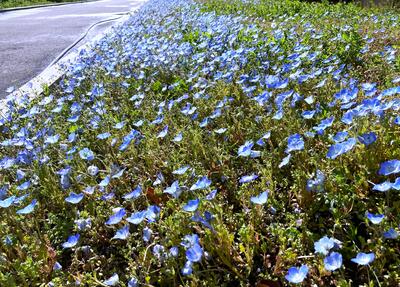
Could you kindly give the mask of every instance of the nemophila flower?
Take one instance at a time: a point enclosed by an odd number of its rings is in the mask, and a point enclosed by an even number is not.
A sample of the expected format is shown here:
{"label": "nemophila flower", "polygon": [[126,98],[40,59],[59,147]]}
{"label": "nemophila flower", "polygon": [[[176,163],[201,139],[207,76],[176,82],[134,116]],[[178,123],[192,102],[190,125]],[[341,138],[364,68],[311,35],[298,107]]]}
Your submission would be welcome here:
{"label": "nemophila flower", "polygon": [[191,212],[196,211],[199,205],[200,201],[200,199],[196,199],[192,200],[189,200],[185,206],[183,208],[184,211]]}
{"label": "nemophila flower", "polygon": [[53,266],[53,270],[56,271],[58,271],[62,269],[62,265],[57,261],[56,262]]}
{"label": "nemophila flower", "polygon": [[318,240],[319,241],[314,242],[314,248],[316,253],[320,253],[324,255],[327,255],[331,249],[335,246],[335,240],[326,236],[325,236]]}
{"label": "nemophila flower", "polygon": [[157,206],[156,205],[152,205],[148,207],[146,211],[146,218],[150,223],[155,222],[159,214],[161,209]]}
{"label": "nemophila flower", "polygon": [[116,234],[111,238],[113,239],[117,239],[124,240],[128,238],[126,237],[128,237],[130,233],[129,232],[129,225],[125,225],[124,227],[116,231]]}
{"label": "nemophila flower", "polygon": [[129,222],[136,225],[140,224],[146,217],[147,213],[147,210],[143,210],[145,211],[139,211],[132,214],[131,215],[131,216],[126,219]]}
{"label": "nemophila flower", "polygon": [[377,140],[377,136],[374,132],[371,132],[363,134],[362,135],[358,137],[359,141],[363,144],[367,146],[371,145],[373,143]]}
{"label": "nemophila flower", "polygon": [[383,220],[385,216],[382,214],[374,214],[367,212],[366,215],[369,220],[374,224],[379,224]]}
{"label": "nemophila flower", "polygon": [[82,191],[86,194],[91,195],[93,194],[95,190],[95,186],[88,186]]}
{"label": "nemophila flower", "polygon": [[349,151],[355,146],[356,142],[357,141],[353,138],[351,138],[341,143],[337,143],[335,144],[330,147],[327,154],[327,158],[332,159],[334,159],[343,154],[348,152]]}
{"label": "nemophila flower", "polygon": [[105,224],[108,225],[114,225],[120,222],[122,219],[126,214],[126,213],[125,209],[120,207],[115,209],[114,212],[109,218],[106,222]]}
{"label": "nemophila flower", "polygon": [[171,247],[169,251],[169,255],[173,257],[177,257],[179,253],[179,251],[178,247],[174,246],[172,247]]}
{"label": "nemophila flower", "polygon": [[213,200],[215,197],[217,193],[217,189],[212,190],[209,194],[208,193],[205,197],[205,200]]}
{"label": "nemophila flower", "polygon": [[179,186],[179,181],[174,181],[171,185],[170,187],[166,188],[163,192],[171,195],[175,198],[178,198],[182,192],[180,187]]}
{"label": "nemophila flower", "polygon": [[348,132],[346,131],[340,131],[342,132],[337,132],[333,138],[333,140],[337,143],[344,142],[342,141],[346,140],[347,136],[348,136]]}
{"label": "nemophila flower", "polygon": [[187,276],[192,274],[193,270],[192,268],[193,264],[191,261],[187,261],[184,266],[181,270],[182,275]]}
{"label": "nemophila flower", "polygon": [[265,141],[269,139],[271,135],[271,134],[270,130],[269,132],[265,133],[261,138],[257,140],[256,144],[260,146],[265,146]]}
{"label": "nemophila flower", "polygon": [[379,184],[376,184],[373,186],[373,190],[383,192],[385,192],[391,189],[392,189],[393,185],[390,181],[386,181]]}
{"label": "nemophila flower", "polygon": [[23,179],[25,177],[26,173],[23,171],[19,169],[16,171],[16,177],[17,181],[19,181]]}
{"label": "nemophila flower", "polygon": [[21,209],[16,212],[18,214],[24,215],[29,214],[33,212],[36,205],[37,205],[37,201],[35,198],[30,204],[25,207]]}
{"label": "nemophila flower", "polygon": [[117,285],[119,282],[119,277],[117,273],[114,273],[111,277],[104,281],[103,284],[107,286],[117,286]]}
{"label": "nemophila flower", "polygon": [[139,197],[142,193],[142,189],[140,185],[138,185],[135,189],[128,193],[122,196],[123,199],[128,200],[135,199]]}
{"label": "nemophila flower", "polygon": [[314,114],[315,116],[316,111],[314,110],[309,110],[307,111],[303,111],[302,114],[301,114],[304,119],[309,119],[313,118]]}
{"label": "nemophila flower", "polygon": [[68,197],[65,198],[65,201],[70,203],[72,204],[76,204],[78,203],[83,199],[84,195],[83,193],[77,194],[73,192],[71,192]]}
{"label": "nemophila flower", "polygon": [[251,202],[255,204],[262,205],[266,203],[268,198],[268,191],[265,191],[256,196],[252,196],[250,199]]}
{"label": "nemophila flower", "polygon": [[338,269],[342,266],[343,259],[341,254],[336,252],[331,252],[324,260],[324,266],[326,270],[330,271],[334,271]]}
{"label": "nemophila flower", "polygon": [[306,190],[312,192],[323,192],[324,190],[324,186],[325,178],[326,178],[323,172],[319,170],[317,170],[314,179],[311,179],[307,180]]}
{"label": "nemophila flower", "polygon": [[107,132],[99,134],[95,137],[98,139],[102,139],[101,140],[109,138],[111,135],[111,133]]}
{"label": "nemophila flower", "polygon": [[20,191],[27,190],[31,185],[31,181],[27,181],[25,182],[20,185],[15,188]]}
{"label": "nemophila flower", "polygon": [[14,196],[11,196],[5,199],[1,200],[0,201],[0,207],[5,208],[7,208],[11,206],[11,204],[13,204],[16,198],[16,196],[12,195]]}
{"label": "nemophila flower", "polygon": [[285,151],[286,153],[290,153],[292,151],[303,150],[304,148],[304,141],[300,134],[294,134],[288,137],[288,145],[286,150]]}
{"label": "nemophila flower", "polygon": [[181,142],[183,138],[183,133],[181,132],[177,134],[173,139],[174,142]]}
{"label": "nemophila flower", "polygon": [[375,257],[375,254],[373,253],[365,253],[359,252],[356,257],[351,259],[351,261],[359,265],[367,265],[374,261]]}
{"label": "nemophila flower", "polygon": [[201,259],[203,255],[203,250],[199,243],[198,245],[198,243],[195,244],[186,250],[186,258],[188,261],[195,262],[199,262]]}
{"label": "nemophila flower", "polygon": [[318,133],[316,134],[322,135],[324,133],[325,129],[331,126],[332,126],[333,123],[335,118],[333,116],[330,117],[326,119],[322,120],[321,121],[318,126],[313,127],[313,129]]}
{"label": "nemophila flower", "polygon": [[71,248],[76,246],[79,240],[80,236],[80,234],[74,234],[76,235],[72,235],[68,237],[67,241],[62,244],[62,246],[64,249]]}
{"label": "nemophila flower", "polygon": [[214,132],[218,134],[222,134],[226,132],[228,130],[225,128],[221,128],[219,129],[215,129]]}
{"label": "nemophila flower", "polygon": [[118,123],[117,123],[112,127],[116,129],[121,129],[125,126],[125,122],[123,121]]}
{"label": "nemophila flower", "polygon": [[183,166],[178,169],[173,171],[172,174],[178,175],[182,175],[186,173],[186,171],[191,167],[188,165],[184,165],[186,166]]}
{"label": "nemophila flower", "polygon": [[135,278],[131,278],[128,282],[127,287],[135,287],[139,286],[139,283],[137,279]]}
{"label": "nemophila flower", "polygon": [[85,218],[87,219],[81,218],[74,221],[79,231],[83,231],[87,229],[90,229],[92,225],[92,221],[91,218]]}
{"label": "nemophila flower", "polygon": [[291,158],[291,154],[288,154],[285,158],[284,157],[278,167],[281,168],[289,163],[289,162]]}
{"label": "nemophila flower", "polygon": [[384,238],[387,239],[396,239],[399,235],[397,231],[392,228],[388,229],[390,230],[384,232],[383,235]]}
{"label": "nemophila flower", "polygon": [[60,135],[58,134],[55,135],[46,137],[45,141],[43,142],[46,144],[54,144],[58,142],[60,138]]}
{"label": "nemophila flower", "polygon": [[290,267],[286,276],[285,277],[290,283],[294,283],[297,284],[303,282],[306,277],[308,273],[308,268],[306,265],[302,265],[302,266],[298,268],[296,267]]}
{"label": "nemophila flower", "polygon": [[163,129],[157,136],[157,138],[163,138],[167,135],[168,131],[168,125],[166,125]]}
{"label": "nemophila flower", "polygon": [[244,145],[240,146],[238,150],[238,156],[247,157],[251,156],[254,151],[252,151],[252,146],[253,148],[254,144],[252,141],[246,141]]}
{"label": "nemophila flower", "polygon": [[396,160],[391,160],[381,163],[380,168],[378,172],[379,175],[383,175],[386,176],[392,174],[399,173],[400,171],[400,160],[398,160],[394,159]]}
{"label": "nemophila flower", "polygon": [[255,174],[250,174],[252,175],[247,175],[243,176],[239,179],[239,183],[244,184],[244,183],[248,183],[257,179],[259,176]]}
{"label": "nemophila flower", "polygon": [[109,184],[111,177],[112,176],[108,175],[98,184],[100,187],[105,187]]}
{"label": "nemophila flower", "polygon": [[81,159],[90,161],[94,159],[94,155],[92,151],[88,148],[83,148],[83,149],[79,151],[79,154]]}
{"label": "nemophila flower", "polygon": [[198,180],[195,184],[191,186],[190,190],[192,191],[196,190],[200,190],[208,188],[211,184],[211,180],[206,177],[208,176],[204,176],[199,179]]}
{"label": "nemophila flower", "polygon": [[151,229],[146,226],[143,230],[143,239],[145,242],[149,242],[151,239],[152,233],[153,233]]}

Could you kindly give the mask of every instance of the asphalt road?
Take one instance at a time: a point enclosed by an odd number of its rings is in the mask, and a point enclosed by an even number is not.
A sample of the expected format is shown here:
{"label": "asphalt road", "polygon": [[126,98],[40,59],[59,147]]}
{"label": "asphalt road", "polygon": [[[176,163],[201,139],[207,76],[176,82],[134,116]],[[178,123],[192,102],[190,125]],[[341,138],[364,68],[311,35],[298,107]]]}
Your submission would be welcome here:
{"label": "asphalt road", "polygon": [[[65,49],[77,40],[92,24],[104,19],[113,18],[113,14],[127,12],[132,9],[138,8],[146,0],[102,0],[100,1],[30,9],[0,13],[0,99],[6,96],[6,89],[11,86],[20,87],[41,72]],[[93,28],[84,40],[77,45],[80,46],[108,28],[114,22],[108,22]]]}

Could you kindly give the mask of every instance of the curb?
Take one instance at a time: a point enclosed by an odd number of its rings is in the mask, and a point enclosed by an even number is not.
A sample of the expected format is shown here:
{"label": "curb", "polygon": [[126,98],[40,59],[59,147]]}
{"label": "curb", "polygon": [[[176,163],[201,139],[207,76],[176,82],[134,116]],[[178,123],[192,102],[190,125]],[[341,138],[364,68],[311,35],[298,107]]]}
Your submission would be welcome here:
{"label": "curb", "polygon": [[128,14],[115,21],[115,23],[104,31],[96,36],[88,42],[76,48],[58,61],[56,64],[47,68],[15,91],[0,100],[0,119],[4,117],[9,110],[7,102],[13,102],[15,107],[23,107],[27,101],[30,101],[40,96],[44,89],[44,86],[50,87],[52,85],[65,74],[75,59],[79,57],[79,52],[83,49],[88,49],[109,33],[116,27],[127,21],[132,15],[134,13],[147,1],[145,0],[141,4],[127,12]]}
{"label": "curb", "polygon": [[14,7],[10,8],[6,8],[0,9],[0,14],[3,13],[15,11],[31,9],[48,7],[59,6],[67,5],[72,4],[79,4],[91,2],[100,1],[102,0],[82,0],[80,1],[66,2],[50,4],[42,4],[27,6]]}

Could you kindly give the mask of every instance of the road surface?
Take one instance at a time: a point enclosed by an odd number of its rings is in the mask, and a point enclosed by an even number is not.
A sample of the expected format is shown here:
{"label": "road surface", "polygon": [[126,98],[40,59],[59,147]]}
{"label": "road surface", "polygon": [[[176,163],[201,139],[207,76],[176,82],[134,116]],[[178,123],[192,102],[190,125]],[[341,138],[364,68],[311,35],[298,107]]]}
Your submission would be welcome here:
{"label": "road surface", "polygon": [[[6,96],[6,89],[11,86],[18,88],[40,73],[44,69],[65,49],[77,40],[92,24],[104,19],[113,18],[113,14],[127,12],[132,9],[136,9],[146,1],[143,0],[103,0],[99,1],[58,6],[38,8],[0,13],[0,99]],[[93,28],[85,39],[77,45],[80,46],[108,28],[114,22],[108,22]]]}

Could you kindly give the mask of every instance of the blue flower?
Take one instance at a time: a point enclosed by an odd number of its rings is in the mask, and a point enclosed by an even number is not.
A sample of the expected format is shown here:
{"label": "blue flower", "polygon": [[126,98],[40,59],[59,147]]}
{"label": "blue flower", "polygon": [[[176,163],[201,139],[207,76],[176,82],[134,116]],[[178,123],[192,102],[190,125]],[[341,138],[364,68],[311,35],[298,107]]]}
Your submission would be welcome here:
{"label": "blue flower", "polygon": [[300,266],[302,267],[296,268],[298,267],[293,267],[289,268],[287,275],[285,277],[289,282],[297,284],[303,282],[306,277],[308,273],[308,267],[305,265]]}
{"label": "blue flower", "polygon": [[304,141],[300,134],[294,134],[288,137],[288,145],[286,150],[285,151],[286,153],[290,153],[291,151],[302,150],[304,149]]}
{"label": "blue flower", "polygon": [[106,225],[114,225],[120,222],[122,219],[126,214],[126,212],[124,208],[117,208],[113,215],[112,214],[106,222]]}
{"label": "blue flower", "polygon": [[373,253],[365,253],[359,252],[356,257],[351,259],[351,261],[360,265],[367,265],[374,261],[375,257],[375,254]]}
{"label": "blue flower", "polygon": [[11,196],[3,200],[0,200],[0,207],[5,208],[7,208],[13,204],[16,198],[16,196]]}
{"label": "blue flower", "polygon": [[334,159],[343,154],[349,151],[353,148],[356,143],[356,140],[353,138],[351,138],[341,143],[337,143],[331,146],[328,151],[327,156],[327,158],[332,159]]}
{"label": "blue flower", "polygon": [[208,179],[207,176],[204,176],[200,178],[195,184],[191,186],[190,190],[192,191],[196,190],[200,190],[208,188],[211,184],[211,180]]}
{"label": "blue flower", "polygon": [[151,238],[152,234],[153,233],[151,229],[146,226],[143,230],[143,239],[145,242],[149,242]]}
{"label": "blue flower", "polygon": [[103,284],[104,284],[108,286],[116,286],[119,282],[119,278],[118,274],[114,273],[111,277],[104,281]]}
{"label": "blue flower", "polygon": [[174,181],[171,186],[165,189],[164,192],[165,193],[172,195],[174,198],[178,198],[180,196],[181,192],[181,190],[179,186],[179,181]]}
{"label": "blue flower", "polygon": [[200,199],[195,199],[193,200],[189,200],[188,202],[183,208],[184,211],[191,212],[196,211],[199,205],[200,201]]}
{"label": "blue flower", "polygon": [[383,182],[379,184],[375,184],[373,188],[373,190],[383,192],[385,192],[389,190],[393,187],[393,185],[390,181],[387,181]]}
{"label": "blue flower", "polygon": [[60,136],[61,135],[57,134],[53,136],[48,136],[45,140],[44,142],[47,144],[54,144],[58,142],[60,137]]}
{"label": "blue flower", "polygon": [[192,267],[193,263],[191,261],[187,261],[184,266],[181,270],[182,275],[186,276],[191,275],[193,271]]}
{"label": "blue flower", "polygon": [[68,237],[67,241],[62,244],[62,246],[64,249],[69,248],[71,248],[77,245],[78,242],[80,237],[80,234],[74,234],[76,235],[72,235]]}
{"label": "blue flower", "polygon": [[135,189],[128,193],[122,196],[123,198],[123,199],[127,200],[134,199],[138,198],[141,194],[142,193],[142,189],[140,185],[138,185]]}
{"label": "blue flower", "polygon": [[250,174],[252,175],[247,175],[243,176],[239,179],[239,183],[247,183],[253,181],[259,177],[259,176],[255,174]]}
{"label": "blue flower", "polygon": [[58,262],[56,262],[53,266],[53,270],[56,271],[61,270],[62,269],[62,265]]}
{"label": "blue flower", "polygon": [[147,210],[143,210],[145,211],[139,211],[134,213],[129,217],[126,220],[131,223],[137,225],[141,223],[146,217],[147,213]]}
{"label": "blue flower", "polygon": [[341,254],[336,252],[332,252],[331,254],[324,259],[324,266],[326,270],[330,271],[334,271],[338,269],[342,266],[343,259]]}
{"label": "blue flower", "polygon": [[212,190],[209,194],[206,195],[205,200],[213,200],[215,197],[217,193],[217,189]]}
{"label": "blue flower", "polygon": [[90,161],[94,159],[94,155],[92,151],[91,150],[87,148],[83,148],[83,149],[79,151],[79,154],[82,159]]}
{"label": "blue flower", "polygon": [[363,144],[367,146],[372,144],[373,143],[377,140],[377,136],[374,132],[371,132],[363,134],[362,135],[358,137],[359,141]]}
{"label": "blue flower", "polygon": [[238,156],[247,157],[251,155],[252,150],[251,150],[254,145],[255,144],[251,141],[246,141],[244,145],[240,146],[238,150]]}
{"label": "blue flower", "polygon": [[128,238],[126,237],[128,237],[130,233],[129,232],[129,225],[125,225],[124,227],[116,231],[116,233],[112,239],[117,239],[124,240]]}
{"label": "blue flower", "polygon": [[200,244],[194,244],[194,245],[186,250],[186,257],[188,261],[195,262],[199,262],[201,259],[203,254],[203,250]]}
{"label": "blue flower", "polygon": [[262,205],[266,203],[268,198],[268,191],[265,191],[260,194],[256,196],[252,196],[250,199],[251,202],[255,204]]}
{"label": "blue flower", "polygon": [[166,125],[163,129],[157,136],[157,138],[163,138],[167,135],[168,131],[168,125]]}
{"label": "blue flower", "polygon": [[16,212],[17,214],[21,214],[25,215],[26,214],[31,214],[29,213],[33,212],[35,205],[36,207],[37,201],[35,198],[30,204],[25,207],[21,209]]}
{"label": "blue flower", "polygon": [[73,192],[71,192],[68,197],[65,198],[65,201],[73,204],[77,204],[78,203],[83,199],[84,195],[83,193],[77,194]]}
{"label": "blue flower", "polygon": [[127,287],[137,287],[139,284],[137,279],[135,278],[131,278],[128,282],[128,283]]}
{"label": "blue flower", "polygon": [[177,134],[173,139],[174,142],[178,142],[182,141],[183,137],[183,133],[181,132]]}
{"label": "blue flower", "polygon": [[312,128],[317,132],[317,134],[321,135],[323,134],[325,129],[331,126],[332,126],[334,120],[334,116],[333,116],[326,119],[322,120],[318,126]]}
{"label": "blue flower", "polygon": [[378,172],[379,175],[383,175],[386,176],[392,174],[399,173],[400,171],[400,161],[395,159],[396,160],[391,160],[381,163],[380,168]]}
{"label": "blue flower", "polygon": [[374,224],[378,224],[383,220],[385,216],[382,214],[374,214],[367,212],[367,214],[366,214],[368,219]]}
{"label": "blue flower", "polygon": [[320,253],[326,255],[329,253],[330,249],[332,249],[335,245],[335,240],[326,236],[323,237],[314,243],[314,246],[315,252]]}
{"label": "blue flower", "polygon": [[390,230],[384,232],[383,235],[385,239],[396,239],[399,235],[397,231],[396,231],[392,228],[388,229]]}
{"label": "blue flower", "polygon": [[190,167],[189,165],[184,165],[186,166],[183,166],[178,169],[173,171],[172,174],[181,175],[185,174],[186,172]]}
{"label": "blue flower", "polygon": [[289,162],[291,158],[291,154],[289,154],[284,158],[283,158],[278,167],[281,168],[289,163]]}
{"label": "blue flower", "polygon": [[307,181],[306,190],[312,192],[323,192],[324,190],[324,188],[325,176],[323,172],[317,169],[316,174],[314,179],[310,179]]}

